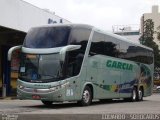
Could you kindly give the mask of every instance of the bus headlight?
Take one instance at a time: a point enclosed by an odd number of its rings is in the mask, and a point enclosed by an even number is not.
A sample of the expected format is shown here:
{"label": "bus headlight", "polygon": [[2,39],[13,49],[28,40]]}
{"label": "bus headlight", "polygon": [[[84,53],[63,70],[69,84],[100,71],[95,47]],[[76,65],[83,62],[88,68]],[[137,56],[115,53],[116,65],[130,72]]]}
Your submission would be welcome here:
{"label": "bus headlight", "polygon": [[62,89],[63,88],[68,85],[69,85],[69,82],[67,82],[61,85]]}
{"label": "bus headlight", "polygon": [[19,90],[20,89],[24,89],[24,86],[20,85],[18,85]]}
{"label": "bus headlight", "polygon": [[69,84],[69,82],[56,86],[54,86],[50,87],[50,91],[55,91],[65,87],[65,86]]}
{"label": "bus headlight", "polygon": [[53,86],[48,90],[52,91],[56,91],[60,89],[62,87],[59,85],[57,86]]}
{"label": "bus headlight", "polygon": [[54,87],[52,87],[51,86],[50,91],[53,91],[58,90],[58,86]]}

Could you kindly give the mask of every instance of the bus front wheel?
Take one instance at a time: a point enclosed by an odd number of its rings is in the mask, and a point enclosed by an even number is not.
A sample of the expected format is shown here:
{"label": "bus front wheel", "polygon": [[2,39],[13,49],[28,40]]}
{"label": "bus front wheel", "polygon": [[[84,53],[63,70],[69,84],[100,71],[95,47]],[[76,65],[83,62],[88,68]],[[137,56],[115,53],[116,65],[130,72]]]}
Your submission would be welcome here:
{"label": "bus front wheel", "polygon": [[43,104],[48,106],[52,105],[53,102],[51,101],[43,101],[42,99],[42,102]]}
{"label": "bus front wheel", "polygon": [[84,89],[82,96],[82,97],[81,101],[77,102],[81,104],[79,105],[86,106],[87,106],[91,104],[92,100],[92,94],[91,90],[89,86],[86,86]]}

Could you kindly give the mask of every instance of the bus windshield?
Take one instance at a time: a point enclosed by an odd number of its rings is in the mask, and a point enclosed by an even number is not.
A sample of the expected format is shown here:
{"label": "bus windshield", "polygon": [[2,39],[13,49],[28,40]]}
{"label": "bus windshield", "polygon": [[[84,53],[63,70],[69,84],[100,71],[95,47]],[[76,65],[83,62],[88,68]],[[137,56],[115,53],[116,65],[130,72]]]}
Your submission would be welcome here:
{"label": "bus windshield", "polygon": [[38,55],[28,54],[22,53],[22,58],[20,59],[23,59],[20,64],[19,74],[19,78],[25,80],[23,81],[34,82],[52,82],[56,81],[60,79],[61,66],[59,58],[59,54],[58,53],[54,54],[42,55]]}

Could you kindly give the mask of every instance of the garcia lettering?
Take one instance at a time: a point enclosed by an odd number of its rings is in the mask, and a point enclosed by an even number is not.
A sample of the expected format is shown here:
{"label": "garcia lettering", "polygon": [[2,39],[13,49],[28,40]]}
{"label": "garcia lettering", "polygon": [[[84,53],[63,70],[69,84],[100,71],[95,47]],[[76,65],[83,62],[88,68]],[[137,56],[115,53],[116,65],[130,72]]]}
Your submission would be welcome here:
{"label": "garcia lettering", "polygon": [[119,69],[126,70],[131,70],[132,72],[133,66],[134,65],[130,64],[117,61],[108,60],[106,64],[107,67]]}

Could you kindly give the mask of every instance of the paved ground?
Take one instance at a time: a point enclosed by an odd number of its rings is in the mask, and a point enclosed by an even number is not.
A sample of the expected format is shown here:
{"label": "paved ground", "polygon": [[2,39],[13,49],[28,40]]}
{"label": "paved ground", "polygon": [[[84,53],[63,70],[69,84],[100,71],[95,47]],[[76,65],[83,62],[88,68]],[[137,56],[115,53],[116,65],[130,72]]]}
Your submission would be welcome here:
{"label": "paved ground", "polygon": [[[49,107],[43,105],[40,101],[26,100],[0,100],[0,114],[9,114],[32,115],[35,117],[35,113],[38,116],[42,115],[42,113],[44,118],[45,114],[44,116],[45,113],[47,118],[48,115],[53,115],[57,116],[57,115],[65,118],[65,114],[75,115],[80,114],[90,114],[90,117],[92,117],[96,114],[100,115],[105,114],[160,114],[160,93],[158,94],[153,94],[152,96],[144,98],[144,101],[140,102],[125,102],[121,100],[116,100],[111,102],[107,102],[103,103],[98,101],[93,102],[93,103],[91,106],[83,107],[78,106],[76,103],[70,103],[56,104],[56,103]],[[26,119],[28,119],[27,116]]]}

